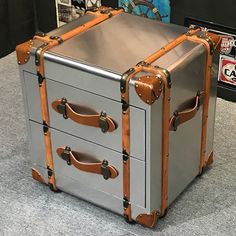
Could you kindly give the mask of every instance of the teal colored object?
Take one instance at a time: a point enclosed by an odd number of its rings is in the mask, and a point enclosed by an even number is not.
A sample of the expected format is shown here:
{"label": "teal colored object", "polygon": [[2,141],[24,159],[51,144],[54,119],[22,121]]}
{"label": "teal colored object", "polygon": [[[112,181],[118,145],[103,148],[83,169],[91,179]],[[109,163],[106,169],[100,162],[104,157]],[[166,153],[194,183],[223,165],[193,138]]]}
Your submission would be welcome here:
{"label": "teal colored object", "polygon": [[158,19],[164,22],[169,23],[170,21],[170,1],[168,0],[119,0],[119,6],[125,9],[125,11],[133,14],[138,15],[145,17],[147,17],[153,19]]}

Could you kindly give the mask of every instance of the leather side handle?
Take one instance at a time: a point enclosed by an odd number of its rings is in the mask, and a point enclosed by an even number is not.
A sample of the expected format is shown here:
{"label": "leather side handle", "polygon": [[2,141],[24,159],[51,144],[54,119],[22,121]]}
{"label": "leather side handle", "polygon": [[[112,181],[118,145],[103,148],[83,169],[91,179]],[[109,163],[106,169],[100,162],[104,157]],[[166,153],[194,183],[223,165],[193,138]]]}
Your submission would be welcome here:
{"label": "leather side handle", "polygon": [[77,105],[69,103],[66,98],[61,98],[63,99],[55,100],[52,104],[52,106],[54,110],[60,114],[62,114],[65,119],[69,118],[75,122],[83,125],[101,128],[102,132],[104,133],[109,132],[113,132],[117,127],[117,125],[115,121],[104,112],[102,112],[99,114],[95,112],[94,113],[96,114],[85,114],[79,113],[81,109],[81,107]]}
{"label": "leather side handle", "polygon": [[109,179],[109,178],[113,179],[117,177],[119,174],[115,167],[109,164],[107,160],[100,161],[92,157],[85,154],[80,153],[72,151],[70,147],[66,146],[67,147],[60,147],[56,150],[59,157],[66,161],[68,165],[72,165],[76,168],[82,171],[102,175],[105,180]]}
{"label": "leather side handle", "polygon": [[202,93],[198,92],[194,100],[194,104],[192,108],[186,109],[182,111],[175,111],[173,115],[170,119],[169,126],[169,130],[173,131],[177,131],[178,126],[188,121],[193,118],[194,118],[198,111],[201,104],[201,99]]}

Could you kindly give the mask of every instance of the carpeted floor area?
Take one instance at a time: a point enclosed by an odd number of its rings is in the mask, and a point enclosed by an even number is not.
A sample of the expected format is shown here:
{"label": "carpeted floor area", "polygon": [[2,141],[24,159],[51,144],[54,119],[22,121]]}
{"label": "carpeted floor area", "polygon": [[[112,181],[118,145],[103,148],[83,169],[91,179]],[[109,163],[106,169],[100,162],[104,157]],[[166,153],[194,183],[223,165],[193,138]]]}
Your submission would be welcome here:
{"label": "carpeted floor area", "polygon": [[166,217],[160,220],[155,230],[150,230],[138,225],[127,225],[122,217],[102,209],[65,193],[55,194],[50,191],[48,187],[40,184],[31,178],[31,165],[28,147],[21,87],[14,53],[0,60],[0,118],[1,122],[0,131],[0,236],[32,236],[41,235],[46,236],[50,235],[113,236],[137,236],[166,235],[178,236],[219,235],[232,236],[236,235],[236,104],[218,99],[217,104],[215,139],[215,162],[212,168],[201,177],[197,178],[194,182],[178,199],[170,208]]}

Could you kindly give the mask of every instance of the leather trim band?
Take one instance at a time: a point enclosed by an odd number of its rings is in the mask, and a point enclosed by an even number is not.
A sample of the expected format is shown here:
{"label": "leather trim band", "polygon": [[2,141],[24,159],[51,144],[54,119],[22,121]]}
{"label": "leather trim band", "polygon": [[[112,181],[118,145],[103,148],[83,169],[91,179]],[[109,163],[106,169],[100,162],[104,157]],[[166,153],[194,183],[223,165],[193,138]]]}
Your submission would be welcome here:
{"label": "leather trim band", "polygon": [[[129,158],[123,162],[123,195],[129,204],[124,209],[124,215],[129,222],[133,222],[132,221],[130,198],[130,145],[130,120],[129,97],[129,82],[137,72],[143,71],[152,72],[155,76],[157,71],[156,68],[149,70],[149,65],[168,52],[172,49],[180,44],[187,39],[188,35],[192,35],[198,32],[201,29],[190,29],[186,34],[182,35],[165,46],[153,54],[137,65],[126,72],[122,77],[121,82],[121,100],[123,104],[122,119],[122,142],[123,154]],[[163,102],[163,134],[162,141],[163,145],[162,149],[162,198],[161,215],[164,215],[168,205],[168,168],[169,146],[169,118],[170,91],[168,77],[165,71],[159,68],[158,73],[160,73],[164,83]]]}
{"label": "leather trim band", "polygon": [[198,29],[191,29],[186,33],[178,37],[177,38],[166,45],[159,50],[154,53],[144,60],[144,62],[148,64],[152,64],[154,62],[159,58],[164,55],[171,50],[180,44],[184,41],[190,36],[188,35],[193,35],[200,31],[200,28],[196,28]]}
{"label": "leather trim band", "polygon": [[[48,176],[48,183],[54,191],[57,191],[55,175],[54,170],[54,166],[53,161],[52,152],[51,135],[49,127],[45,133],[44,131],[44,139],[46,154],[46,164],[50,174]],[[44,79],[40,85],[39,88],[40,99],[41,113],[44,124],[49,125],[49,116],[48,107],[47,100],[48,102],[47,95],[46,84],[46,80]]]}
{"label": "leather trim band", "polygon": [[103,175],[104,179],[109,179],[109,178],[113,179],[116,178],[119,174],[117,170],[114,166],[110,165],[108,165],[108,161],[104,160],[102,162],[93,157],[89,156],[85,154],[72,151],[69,147],[61,147],[56,150],[56,151],[59,157],[66,161],[68,165],[72,165],[79,170],[82,171],[96,174]]}
{"label": "leather trim band", "polygon": [[32,168],[32,178],[37,181],[44,184],[46,183],[39,171],[34,168]]}
{"label": "leather trim band", "polygon": [[[206,152],[207,132],[207,125],[209,102],[210,93],[211,85],[211,72],[212,58],[213,50],[215,51],[219,49],[221,41],[221,37],[215,34],[207,32],[205,32],[205,37],[209,38],[206,41],[203,36],[199,37],[195,35],[191,36],[188,36],[188,40],[197,43],[204,45],[204,46],[207,50],[207,64],[205,77],[204,84],[204,94],[205,94],[203,106],[202,121],[202,127],[201,146],[200,162],[199,167],[199,174],[201,174],[205,165],[206,161]],[[211,45],[209,44],[208,40],[213,40]],[[212,45],[214,48],[212,49]]]}
{"label": "leather trim band", "polygon": [[169,73],[165,70],[161,68],[157,68],[149,66],[150,67],[144,67],[143,70],[147,72],[155,74],[161,78],[163,83],[163,101],[162,122],[162,180],[161,201],[161,210],[160,214],[161,216],[165,215],[166,210],[168,206],[168,179],[169,157],[169,128],[170,106],[170,101],[171,99],[169,81]]}
{"label": "leather trim band", "polygon": [[[70,103],[64,98],[63,99],[55,100],[52,104],[53,109],[58,113],[62,114],[65,119],[69,118],[75,122],[80,124],[83,125],[90,126],[98,128],[101,128],[103,132],[113,132],[117,127],[116,123],[113,119],[102,112],[99,114],[95,112],[95,114],[89,114],[91,115],[84,114],[84,112],[80,114],[80,106]],[[75,112],[73,108],[77,108]]]}
{"label": "leather trim band", "polygon": [[[65,41],[81,33],[82,33],[96,25],[97,25],[108,19],[112,16],[114,16],[123,12],[123,10],[122,9],[118,10],[110,10],[110,11],[106,13],[102,13],[102,9],[101,12],[98,8],[98,13],[96,18],[68,32],[64,34],[60,37],[61,41]],[[37,72],[41,74],[43,76],[45,75],[44,68],[44,53],[50,49],[58,45],[59,43],[60,42],[56,39],[53,39],[48,36],[43,37],[35,36],[34,39],[39,39],[44,43],[48,43],[41,49],[40,54],[40,62],[38,66],[37,67]]]}

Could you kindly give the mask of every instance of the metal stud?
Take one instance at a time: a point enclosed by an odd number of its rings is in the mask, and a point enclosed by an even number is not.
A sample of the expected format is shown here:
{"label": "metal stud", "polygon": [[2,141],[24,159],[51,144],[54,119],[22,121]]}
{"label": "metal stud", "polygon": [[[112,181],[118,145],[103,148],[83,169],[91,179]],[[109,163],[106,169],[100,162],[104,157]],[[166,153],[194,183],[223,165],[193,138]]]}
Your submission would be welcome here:
{"label": "metal stud", "polygon": [[138,88],[138,85],[136,83],[135,87]]}
{"label": "metal stud", "polygon": [[140,97],[143,95],[139,94]]}

